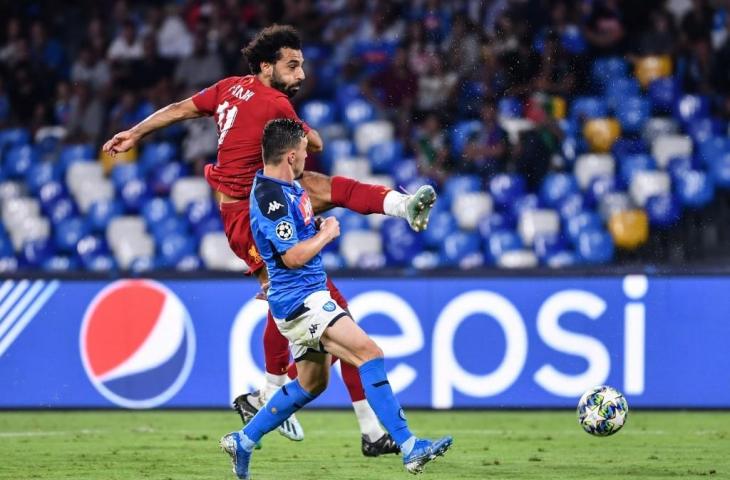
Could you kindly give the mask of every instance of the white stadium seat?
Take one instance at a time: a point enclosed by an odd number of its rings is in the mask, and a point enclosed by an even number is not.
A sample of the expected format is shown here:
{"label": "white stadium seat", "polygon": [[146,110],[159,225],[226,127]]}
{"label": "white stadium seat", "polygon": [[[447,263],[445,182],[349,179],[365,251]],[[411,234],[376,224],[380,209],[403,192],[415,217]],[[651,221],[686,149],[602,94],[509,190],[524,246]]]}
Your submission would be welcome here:
{"label": "white stadium seat", "polygon": [[222,232],[210,232],[203,237],[199,248],[199,254],[206,268],[212,270],[245,272],[249,269],[244,261],[236,256],[230,247],[226,235]]}
{"label": "white stadium seat", "polygon": [[343,157],[335,160],[333,164],[332,173],[333,176],[344,176],[361,181],[371,176],[371,166],[367,158],[361,157]]}
{"label": "white stadium seat", "polygon": [[105,178],[99,178],[97,179],[87,179],[78,183],[76,187],[72,192],[73,197],[81,212],[86,213],[95,202],[102,201],[112,200],[115,195],[114,187],[111,181]]}
{"label": "white stadium seat", "polygon": [[535,237],[539,235],[552,234],[558,234],[560,231],[560,221],[558,213],[554,210],[550,209],[537,209],[524,211],[520,216],[518,227],[519,234],[524,244],[528,246],[532,245]]}
{"label": "white stadium seat", "polygon": [[364,123],[358,126],[355,131],[354,136],[355,144],[358,154],[362,155],[366,155],[371,147],[375,145],[393,140],[394,136],[394,127],[391,122],[384,120],[377,120]]}
{"label": "white stadium seat", "polygon": [[345,260],[347,267],[353,267],[357,266],[360,259],[364,256],[370,254],[382,254],[382,239],[380,234],[376,232],[364,230],[354,230],[346,233],[342,236],[340,243],[340,253]]}
{"label": "white stadium seat", "polygon": [[579,156],[575,163],[575,174],[579,187],[584,190],[590,186],[591,181],[596,178],[603,175],[609,176],[613,176],[615,172],[615,161],[612,155],[608,154],[584,154]]}
{"label": "white stadium seat", "polygon": [[107,226],[106,233],[107,242],[113,250],[119,242],[128,237],[136,237],[140,236],[146,232],[146,227],[144,219],[141,216],[131,215],[119,216],[112,219]]}
{"label": "white stadium seat", "polygon": [[642,133],[643,138],[649,145],[653,144],[654,140],[660,136],[665,135],[675,134],[679,132],[679,126],[676,121],[670,118],[660,117],[655,117],[649,119],[645,124]]}
{"label": "white stadium seat", "polygon": [[40,216],[40,205],[38,200],[30,197],[19,197],[7,199],[3,201],[1,210],[2,220],[6,227],[10,230],[27,218],[34,218]]}
{"label": "white stadium seat", "polygon": [[511,144],[517,144],[519,140],[519,135],[523,132],[530,130],[534,128],[534,122],[528,119],[516,117],[516,118],[501,117],[499,120],[499,124],[505,131],[508,135],[508,138]]}
{"label": "white stadium seat", "polygon": [[632,199],[637,206],[644,207],[649,197],[656,195],[669,193],[671,188],[671,180],[668,173],[661,171],[639,171],[632,177],[629,189],[630,194]]}
{"label": "white stadium seat", "polygon": [[144,232],[133,234],[128,234],[118,240],[111,249],[120,268],[125,270],[129,268],[134,260],[138,258],[149,257],[153,257],[155,252],[155,243],[151,236]]}
{"label": "white stadium seat", "polygon": [[607,220],[615,213],[631,209],[633,205],[629,196],[623,192],[613,192],[605,195],[601,198],[598,211],[604,220]]}
{"label": "white stadium seat", "polygon": [[9,181],[0,182],[0,199],[3,203],[9,199],[23,196],[25,192],[25,188],[21,182]]}
{"label": "white stadium seat", "polygon": [[520,269],[521,268],[535,268],[538,264],[538,260],[534,252],[522,249],[524,250],[514,250],[503,253],[497,260],[498,266],[502,268]]}
{"label": "white stadium seat", "polygon": [[474,230],[482,218],[492,213],[493,207],[493,202],[491,197],[488,193],[482,192],[472,192],[466,193],[458,194],[454,200],[451,209],[459,227],[465,230]]}
{"label": "white stadium seat", "polygon": [[76,193],[82,183],[94,182],[101,181],[104,177],[103,168],[100,163],[92,161],[78,161],[72,163],[68,168],[66,175],[66,183],[69,189],[72,193]]}
{"label": "white stadium seat", "polygon": [[658,168],[665,169],[671,158],[679,156],[691,156],[693,148],[691,138],[686,135],[660,135],[652,143],[652,155],[656,160]]}
{"label": "white stadium seat", "polygon": [[20,250],[25,242],[33,240],[45,239],[49,237],[51,230],[50,222],[47,218],[34,216],[35,217],[26,217],[12,227],[8,229],[11,241],[16,252]]}
{"label": "white stadium seat", "polygon": [[171,198],[177,212],[184,212],[189,204],[197,200],[204,200],[210,198],[211,194],[211,189],[207,182],[204,178],[196,177],[184,177],[179,179],[173,184],[171,192]]}

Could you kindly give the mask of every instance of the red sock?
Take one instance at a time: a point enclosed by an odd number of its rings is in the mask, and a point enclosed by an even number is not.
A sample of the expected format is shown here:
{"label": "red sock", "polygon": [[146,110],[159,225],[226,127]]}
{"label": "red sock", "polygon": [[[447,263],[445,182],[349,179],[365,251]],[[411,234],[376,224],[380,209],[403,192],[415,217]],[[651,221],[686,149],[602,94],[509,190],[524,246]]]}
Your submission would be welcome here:
{"label": "red sock", "polygon": [[269,310],[263,340],[264,346],[265,366],[266,372],[277,375],[281,375],[287,373],[290,356],[288,340],[279,332],[272,315]]}
{"label": "red sock", "polygon": [[366,184],[346,177],[334,176],[331,180],[331,200],[334,205],[346,208],[350,210],[361,214],[384,213],[383,204],[386,195],[391,189],[380,185]]}
{"label": "red sock", "polygon": [[297,365],[296,367],[296,362],[291,362],[288,367],[287,374],[290,380],[294,380],[298,376]]}
{"label": "red sock", "polygon": [[352,402],[363,400],[366,399],[358,368],[345,362],[340,362],[343,380],[350,396]]}

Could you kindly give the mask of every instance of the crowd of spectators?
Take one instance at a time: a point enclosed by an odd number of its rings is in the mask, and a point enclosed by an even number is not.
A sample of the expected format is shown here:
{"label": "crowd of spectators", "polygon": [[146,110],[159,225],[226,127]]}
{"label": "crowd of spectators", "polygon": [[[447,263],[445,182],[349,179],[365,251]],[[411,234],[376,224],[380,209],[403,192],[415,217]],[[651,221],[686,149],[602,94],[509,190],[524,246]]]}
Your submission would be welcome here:
{"label": "crowd of spectators", "polygon": [[[308,58],[304,68],[309,78],[295,102],[330,95],[346,84],[356,84],[382,115],[395,121],[397,135],[418,160],[422,173],[440,182],[453,172],[469,172],[489,176],[498,171],[521,171],[533,186],[556,162],[562,135],[553,118],[550,97],[569,98],[590,91],[589,62],[599,56],[671,54],[684,91],[712,95],[715,114],[730,118],[730,19],[723,7],[709,0],[487,0],[269,0],[185,0],[169,1],[95,0],[71,2],[31,1],[4,3],[0,10],[4,22],[0,39],[0,126],[26,126],[33,132],[47,125],[64,127],[67,142],[89,142],[98,146],[110,134],[129,127],[166,103],[185,97],[223,77],[245,74],[250,70],[239,51],[259,29],[274,22],[292,24],[300,30],[308,52],[320,52],[319,58]],[[203,119],[160,133],[183,143],[183,159],[199,168],[215,157],[215,125]],[[497,101],[505,96],[518,97],[526,107],[525,115],[539,127],[512,143],[497,122]],[[468,117],[482,120],[484,131],[470,140],[458,158],[453,158],[445,131],[447,127]]]}

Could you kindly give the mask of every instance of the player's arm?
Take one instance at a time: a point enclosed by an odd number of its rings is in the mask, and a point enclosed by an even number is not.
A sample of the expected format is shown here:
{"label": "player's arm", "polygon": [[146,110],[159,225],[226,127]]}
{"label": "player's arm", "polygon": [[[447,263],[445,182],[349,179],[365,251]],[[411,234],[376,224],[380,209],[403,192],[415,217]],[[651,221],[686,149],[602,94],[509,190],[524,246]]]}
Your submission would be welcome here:
{"label": "player's arm", "polygon": [[339,223],[335,217],[327,217],[320,225],[320,230],[315,236],[303,241],[299,242],[285,252],[281,257],[282,261],[287,268],[292,269],[300,268],[308,262],[324,248],[329,243],[340,235]]}
{"label": "player's arm", "polygon": [[278,114],[282,118],[289,118],[303,124],[308,142],[307,151],[311,153],[317,153],[323,151],[323,140],[317,131],[313,129],[303,121],[299,117],[288,99],[281,97],[279,97],[273,100]]}
{"label": "player's arm", "polygon": [[106,153],[114,154],[127,151],[133,147],[146,135],[157,130],[183,120],[200,117],[206,114],[199,110],[191,98],[170,104],[158,110],[128,130],[124,131],[118,133],[104,144],[103,149]]}
{"label": "player's arm", "polygon": [[311,153],[317,153],[323,151],[323,141],[321,137],[317,131],[312,128],[306,135],[308,142],[307,147],[307,151]]}

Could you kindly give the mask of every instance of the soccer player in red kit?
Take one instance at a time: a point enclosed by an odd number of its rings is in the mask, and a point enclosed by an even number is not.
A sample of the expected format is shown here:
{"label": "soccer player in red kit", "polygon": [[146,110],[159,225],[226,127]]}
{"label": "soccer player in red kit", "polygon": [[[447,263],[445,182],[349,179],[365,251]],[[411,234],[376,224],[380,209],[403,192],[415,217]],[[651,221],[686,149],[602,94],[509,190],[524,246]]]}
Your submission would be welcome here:
{"label": "soccer player in red kit", "polygon": [[[255,173],[262,167],[261,141],[265,124],[271,119],[288,118],[300,121],[289,100],[296,94],[305,78],[300,38],[293,27],[274,25],[261,31],[243,51],[254,75],[225,78],[189,98],[164,107],[130,129],[116,134],[102,148],[110,154],[124,152],[135,146],[145,135],[179,121],[204,116],[214,116],[218,129],[218,156],[216,164],[206,165],[205,177],[216,194],[224,227],[231,249],[248,264],[251,273],[256,276],[264,288],[268,282],[268,274],[252,238],[249,223],[249,197]],[[381,213],[406,219],[414,230],[419,231],[426,227],[430,211],[436,197],[432,187],[424,186],[412,195],[405,195],[382,186],[366,184],[344,177],[330,177],[306,170],[298,181],[306,190],[316,213],[340,206],[362,214]],[[370,455],[398,452],[394,442],[381,427],[366,401],[357,369],[343,362],[341,370],[361,427],[363,454]],[[260,406],[286,381],[289,364],[288,342],[279,332],[269,311],[264,337],[265,362],[267,385],[261,399],[246,396],[246,406],[251,406],[250,401],[261,400]],[[303,123],[311,153],[323,150],[323,143],[318,133]],[[290,439],[301,440],[304,434],[295,418],[279,431]],[[344,310],[348,303],[329,279],[327,283],[333,298]],[[281,207],[272,203],[268,208],[273,211]]]}

